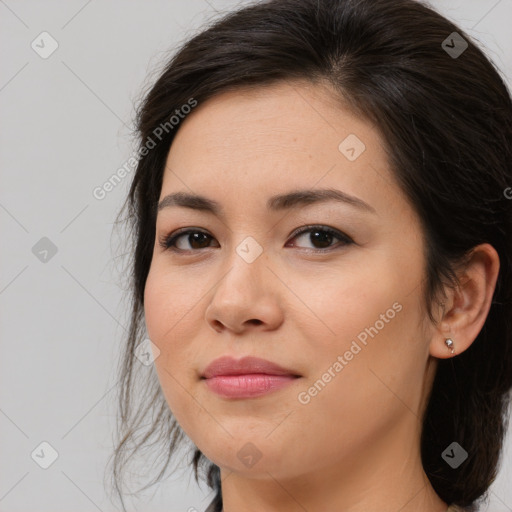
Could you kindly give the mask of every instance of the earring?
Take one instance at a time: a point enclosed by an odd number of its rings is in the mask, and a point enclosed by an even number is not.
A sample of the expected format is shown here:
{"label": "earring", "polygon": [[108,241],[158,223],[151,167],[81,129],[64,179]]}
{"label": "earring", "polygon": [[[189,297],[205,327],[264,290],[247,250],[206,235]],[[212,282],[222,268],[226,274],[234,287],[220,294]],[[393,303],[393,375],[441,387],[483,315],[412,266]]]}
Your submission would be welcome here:
{"label": "earring", "polygon": [[450,338],[446,338],[445,341],[446,346],[451,350],[452,355],[455,351],[453,347],[454,347],[454,343],[452,339]]}

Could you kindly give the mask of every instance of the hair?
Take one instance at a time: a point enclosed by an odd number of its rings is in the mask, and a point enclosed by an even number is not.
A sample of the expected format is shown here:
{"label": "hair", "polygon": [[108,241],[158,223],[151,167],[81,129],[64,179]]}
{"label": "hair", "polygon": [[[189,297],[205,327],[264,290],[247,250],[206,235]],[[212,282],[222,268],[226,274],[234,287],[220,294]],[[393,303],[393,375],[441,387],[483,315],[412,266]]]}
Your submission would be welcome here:
{"label": "hair", "polygon": [[[483,328],[469,348],[454,358],[440,359],[422,419],[421,452],[423,468],[438,496],[447,503],[469,508],[484,497],[496,477],[507,424],[512,380],[512,203],[506,192],[512,184],[512,99],[497,67],[464,31],[425,4],[412,0],[272,0],[248,4],[225,15],[183,43],[165,67],[137,109],[138,162],[131,186],[120,213],[127,212],[122,222],[130,228],[129,242],[133,245],[129,265],[131,319],[120,365],[119,421],[112,476],[122,502],[121,485],[128,460],[152,441],[163,457],[162,470],[149,486],[159,481],[185,437],[169,409],[154,373],[146,374],[146,383],[137,389],[134,350],[144,337],[144,292],[155,240],[156,211],[167,155],[179,126],[170,128],[168,119],[193,99],[200,104],[223,92],[295,81],[329,85],[334,97],[349,105],[353,112],[374,125],[381,135],[394,177],[419,216],[426,243],[423,292],[426,315],[434,323],[433,306],[440,303],[443,288],[459,286],[456,270],[477,244],[490,243],[500,257],[500,270],[490,309]],[[191,459],[197,483],[203,477],[216,493],[214,502],[221,505],[220,469],[196,448]],[[454,440],[468,452],[468,459],[454,470],[440,455]],[[441,43],[456,31],[469,45],[457,58],[447,53]],[[133,393],[138,389],[142,394],[138,407]]]}

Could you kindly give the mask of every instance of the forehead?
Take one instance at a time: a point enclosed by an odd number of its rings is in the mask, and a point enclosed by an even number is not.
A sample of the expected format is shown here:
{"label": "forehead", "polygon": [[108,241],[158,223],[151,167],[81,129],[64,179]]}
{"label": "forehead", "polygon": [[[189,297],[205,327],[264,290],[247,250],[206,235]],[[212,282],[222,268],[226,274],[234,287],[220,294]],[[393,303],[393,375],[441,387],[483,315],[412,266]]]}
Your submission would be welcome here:
{"label": "forehead", "polygon": [[379,134],[370,124],[349,110],[347,104],[324,85],[301,82],[281,82],[257,88],[255,87],[225,92],[211,98],[196,107],[181,124],[170,152],[179,154],[181,144],[200,149],[202,154],[206,151],[212,151],[216,156],[223,151],[230,153],[231,158],[236,158],[242,150],[246,153],[252,149],[260,159],[265,153],[262,149],[290,151],[304,153],[321,148],[328,151],[331,156],[339,157],[338,144],[350,134],[355,135],[368,146],[379,147],[382,143]]}
{"label": "forehead", "polygon": [[258,197],[262,202],[272,195],[295,188],[337,188],[371,203],[376,191],[395,187],[394,193],[399,194],[390,172],[382,140],[379,133],[370,123],[354,114],[328,88],[310,83],[294,83],[284,82],[269,86],[231,91],[220,94],[197,106],[182,122],[168,154],[161,196],[177,190],[212,196],[224,202]]}

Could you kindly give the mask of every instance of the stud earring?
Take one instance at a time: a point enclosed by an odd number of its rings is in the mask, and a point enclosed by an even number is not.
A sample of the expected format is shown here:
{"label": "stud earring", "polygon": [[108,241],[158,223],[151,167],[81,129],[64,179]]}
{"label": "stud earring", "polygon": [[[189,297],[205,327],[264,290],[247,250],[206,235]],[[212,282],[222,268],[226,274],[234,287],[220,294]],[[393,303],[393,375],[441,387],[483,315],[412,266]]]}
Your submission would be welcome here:
{"label": "stud earring", "polygon": [[446,338],[445,341],[446,346],[451,350],[452,355],[455,351],[453,347],[454,347],[454,343],[452,339],[450,338]]}

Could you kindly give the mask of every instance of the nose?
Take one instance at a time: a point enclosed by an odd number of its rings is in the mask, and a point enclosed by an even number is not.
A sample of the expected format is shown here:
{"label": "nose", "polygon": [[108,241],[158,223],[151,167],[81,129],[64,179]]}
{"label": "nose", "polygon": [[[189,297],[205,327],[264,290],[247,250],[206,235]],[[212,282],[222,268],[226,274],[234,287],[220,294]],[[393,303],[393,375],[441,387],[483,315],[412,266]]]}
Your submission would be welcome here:
{"label": "nose", "polygon": [[246,261],[234,251],[233,257],[229,259],[229,267],[213,290],[210,302],[205,312],[206,322],[217,332],[229,331],[236,334],[241,334],[246,331],[256,330],[272,330],[278,328],[284,317],[282,306],[283,302],[278,295],[283,292],[283,285],[272,270],[268,266],[268,260],[264,253],[251,262]]}

